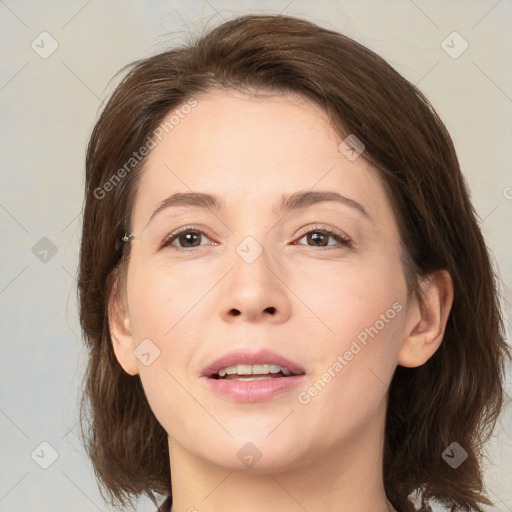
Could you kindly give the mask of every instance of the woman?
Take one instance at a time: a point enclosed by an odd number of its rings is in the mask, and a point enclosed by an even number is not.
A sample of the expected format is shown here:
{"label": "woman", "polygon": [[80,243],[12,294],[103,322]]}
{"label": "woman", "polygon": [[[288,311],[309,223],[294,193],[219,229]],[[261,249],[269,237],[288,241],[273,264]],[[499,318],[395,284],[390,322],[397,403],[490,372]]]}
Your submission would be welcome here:
{"label": "woman", "polygon": [[81,322],[90,354],[82,412],[86,445],[101,485],[111,502],[123,505],[141,494],[169,496],[159,510],[176,511],[414,511],[437,500],[453,510],[479,510],[488,502],[481,479],[480,444],[492,430],[501,407],[504,359],[510,355],[504,338],[494,272],[448,132],[425,97],[377,55],[347,37],[295,17],[254,15],[230,20],[195,42],[136,63],[112,95],[94,129],[89,144],[79,282]]}

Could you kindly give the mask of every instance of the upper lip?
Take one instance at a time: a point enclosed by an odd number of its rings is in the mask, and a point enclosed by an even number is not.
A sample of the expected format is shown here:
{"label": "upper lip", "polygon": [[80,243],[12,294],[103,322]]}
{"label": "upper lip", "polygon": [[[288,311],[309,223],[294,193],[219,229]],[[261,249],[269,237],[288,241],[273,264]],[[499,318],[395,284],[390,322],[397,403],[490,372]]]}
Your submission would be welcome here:
{"label": "upper lip", "polygon": [[223,355],[206,366],[203,370],[202,375],[207,377],[217,374],[222,369],[231,366],[242,364],[252,365],[259,364],[272,364],[287,368],[293,374],[304,374],[304,370],[301,366],[285,357],[271,350],[263,349],[256,352],[242,351],[234,351]]}

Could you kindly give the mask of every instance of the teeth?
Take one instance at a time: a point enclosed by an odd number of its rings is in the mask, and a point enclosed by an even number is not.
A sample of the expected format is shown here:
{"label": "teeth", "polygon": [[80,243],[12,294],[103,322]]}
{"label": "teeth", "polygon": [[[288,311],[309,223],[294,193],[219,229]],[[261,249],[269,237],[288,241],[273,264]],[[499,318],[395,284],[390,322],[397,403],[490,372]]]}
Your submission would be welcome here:
{"label": "teeth", "polygon": [[239,364],[239,365],[222,368],[218,373],[219,377],[224,377],[227,375],[256,375],[275,374],[281,372],[286,376],[292,375],[291,373],[286,367],[282,367],[278,365],[266,364],[246,365],[248,364]]}

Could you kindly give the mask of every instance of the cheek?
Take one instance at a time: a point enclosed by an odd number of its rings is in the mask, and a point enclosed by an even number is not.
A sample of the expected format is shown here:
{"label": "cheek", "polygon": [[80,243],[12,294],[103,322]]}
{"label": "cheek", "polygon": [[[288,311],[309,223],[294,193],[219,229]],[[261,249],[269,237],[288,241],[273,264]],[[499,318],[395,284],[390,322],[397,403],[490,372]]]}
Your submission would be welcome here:
{"label": "cheek", "polygon": [[168,268],[148,264],[133,258],[128,274],[128,297],[130,325],[136,355],[139,360],[139,373],[147,397],[152,409],[159,420],[167,416],[167,410],[179,407],[182,390],[181,385],[187,378],[186,371],[199,339],[191,329],[191,317],[190,313],[198,299],[199,291],[195,282],[178,275],[170,273]]}
{"label": "cheek", "polygon": [[[319,314],[335,333],[327,332],[320,341],[311,345],[311,359],[315,361],[312,375],[307,387],[300,390],[297,399],[304,423],[311,422],[311,428],[318,432],[322,431],[323,442],[327,446],[338,441],[340,437],[346,438],[356,435],[363,426],[370,423],[382,409],[392,377],[396,368],[398,347],[403,333],[405,318],[405,306],[399,290],[394,293],[386,284],[364,279],[359,275],[357,281],[345,280],[346,287],[340,292],[331,288],[330,297],[333,301],[324,299],[318,302]],[[330,425],[327,429],[326,422]]]}
{"label": "cheek", "polygon": [[369,261],[347,261],[339,265],[311,262],[298,269],[294,276],[294,293],[306,305],[304,318],[313,330],[308,335],[322,336],[329,347],[341,350],[361,333],[360,339],[364,342],[366,329],[376,326],[381,338],[393,338],[399,329],[400,310],[404,308],[407,293],[407,289],[400,262],[392,255],[383,254],[381,258],[374,258]]}
{"label": "cheek", "polygon": [[205,283],[209,281],[195,272],[191,272],[189,267],[171,267],[163,261],[150,263],[134,257],[128,273],[128,301],[130,309],[130,320],[132,331],[136,338],[152,337],[166,344],[187,322],[183,322],[201,299],[205,292]]}
{"label": "cheek", "polygon": [[[298,398],[301,404],[310,403],[320,417],[333,411],[342,416],[344,411],[351,411],[352,419],[338,417],[341,425],[351,421],[355,427],[358,418],[371,414],[385,395],[396,366],[398,349],[404,333],[407,290],[400,263],[393,258],[383,256],[380,261],[340,268],[338,272],[316,272],[314,282],[311,275],[306,275],[296,282],[303,285],[296,294],[307,298],[307,305],[315,314],[303,327],[304,339],[321,339],[322,343],[311,344],[311,359],[315,361],[313,384],[309,389],[303,389],[303,395]],[[315,282],[314,289],[306,283]]]}

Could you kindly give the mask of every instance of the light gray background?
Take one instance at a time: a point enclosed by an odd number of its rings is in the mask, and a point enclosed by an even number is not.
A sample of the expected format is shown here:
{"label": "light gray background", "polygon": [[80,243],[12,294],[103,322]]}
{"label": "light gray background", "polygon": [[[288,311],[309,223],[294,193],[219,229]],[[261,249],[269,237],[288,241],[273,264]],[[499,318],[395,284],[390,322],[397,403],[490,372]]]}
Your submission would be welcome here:
{"label": "light gray background", "polygon": [[[279,13],[301,16],[347,34],[379,53],[428,96],[451,132],[488,245],[493,253],[504,283],[503,294],[509,304],[512,275],[511,241],[512,185],[512,73],[509,60],[512,53],[512,2],[508,0],[451,1],[405,0],[318,1],[306,0],[253,1],[213,0],[132,2],[90,0],[32,1],[0,0],[0,157],[1,180],[0,199],[1,257],[0,271],[1,373],[0,435],[2,442],[0,473],[0,512],[24,510],[57,512],[107,510],[98,492],[91,466],[78,440],[77,405],[85,359],[78,326],[75,283],[83,196],[85,146],[103,101],[117,82],[108,82],[124,64],[184,41],[188,33],[210,28],[235,15],[251,12]],[[512,408],[508,406],[488,447],[486,479],[498,512],[512,511]],[[455,30],[470,44],[467,50],[454,60],[440,45]],[[38,44],[40,53],[51,49],[49,36],[39,36],[46,30],[59,46],[47,59],[33,50],[30,43]],[[51,462],[52,450],[39,444],[46,440],[59,456],[48,469],[42,469],[30,456],[42,464]],[[447,40],[452,52],[460,50],[463,41],[454,36]],[[138,511],[155,510],[147,501],[141,501]],[[48,241],[38,242],[46,236],[58,251],[52,256]],[[509,378],[507,392],[512,395]]]}

